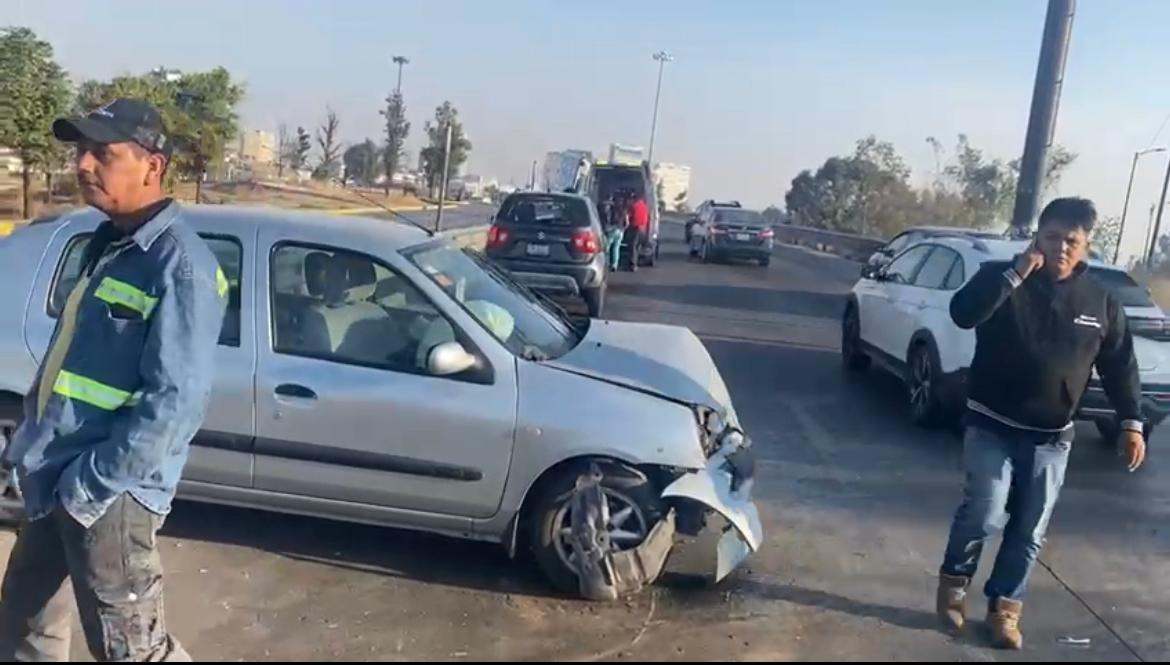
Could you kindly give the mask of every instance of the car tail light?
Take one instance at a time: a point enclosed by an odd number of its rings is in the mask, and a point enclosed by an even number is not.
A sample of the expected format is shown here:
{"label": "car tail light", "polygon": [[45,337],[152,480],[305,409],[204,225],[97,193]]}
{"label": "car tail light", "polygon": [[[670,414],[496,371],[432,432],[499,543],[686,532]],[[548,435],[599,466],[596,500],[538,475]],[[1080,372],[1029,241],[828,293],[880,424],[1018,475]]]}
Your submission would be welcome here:
{"label": "car tail light", "polygon": [[577,232],[572,236],[571,243],[574,250],[579,253],[590,255],[596,254],[600,252],[600,244],[596,235],[590,230],[583,230]]}
{"label": "car tail light", "polygon": [[507,230],[499,226],[494,225],[489,228],[487,239],[487,248],[496,248],[505,244],[509,238],[509,234]]}
{"label": "car tail light", "polygon": [[774,237],[774,230],[769,228],[768,229],[764,229],[759,232],[759,237],[762,239],[768,239]]}

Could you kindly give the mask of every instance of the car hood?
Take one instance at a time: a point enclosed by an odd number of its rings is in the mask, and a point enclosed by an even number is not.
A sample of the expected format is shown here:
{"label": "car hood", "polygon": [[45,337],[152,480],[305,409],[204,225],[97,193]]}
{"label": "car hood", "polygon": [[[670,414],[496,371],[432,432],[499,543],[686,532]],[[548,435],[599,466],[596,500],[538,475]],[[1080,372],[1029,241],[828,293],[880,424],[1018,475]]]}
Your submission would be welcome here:
{"label": "car hood", "polygon": [[595,320],[582,340],[571,352],[544,364],[651,393],[671,400],[710,407],[719,411],[725,422],[738,426],[738,421],[723,379],[705,347],[690,329],[669,325]]}

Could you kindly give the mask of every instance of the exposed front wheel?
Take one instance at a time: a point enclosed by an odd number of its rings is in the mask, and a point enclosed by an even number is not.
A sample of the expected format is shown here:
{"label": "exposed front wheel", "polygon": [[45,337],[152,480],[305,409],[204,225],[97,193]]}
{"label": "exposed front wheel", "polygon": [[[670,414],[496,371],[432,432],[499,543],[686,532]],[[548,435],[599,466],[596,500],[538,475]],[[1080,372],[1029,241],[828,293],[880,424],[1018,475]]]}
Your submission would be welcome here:
{"label": "exposed front wheel", "polygon": [[[531,511],[531,541],[535,560],[544,575],[558,589],[568,594],[578,594],[580,589],[572,544],[571,499],[579,476],[588,473],[588,467],[578,466],[566,470],[543,485]],[[617,552],[633,549],[641,545],[663,514],[661,501],[648,480],[633,469],[626,473],[610,473],[603,467],[603,477],[600,482],[606,504],[606,541],[610,551]]]}
{"label": "exposed front wheel", "polygon": [[866,370],[869,366],[871,361],[868,355],[861,349],[860,322],[857,311],[851,304],[843,318],[841,347],[843,363],[847,370],[858,372]]}

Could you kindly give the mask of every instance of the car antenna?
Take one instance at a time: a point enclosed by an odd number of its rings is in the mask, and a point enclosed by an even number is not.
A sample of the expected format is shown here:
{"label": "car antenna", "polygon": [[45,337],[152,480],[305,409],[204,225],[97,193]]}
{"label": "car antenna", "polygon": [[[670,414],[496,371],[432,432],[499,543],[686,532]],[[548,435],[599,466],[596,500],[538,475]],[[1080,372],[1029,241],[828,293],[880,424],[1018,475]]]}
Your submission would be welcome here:
{"label": "car antenna", "polygon": [[435,236],[435,231],[427,226],[410,218],[410,217],[399,212],[367,196],[355,189],[350,191],[364,200],[384,210],[392,215],[421,230],[431,237]]}

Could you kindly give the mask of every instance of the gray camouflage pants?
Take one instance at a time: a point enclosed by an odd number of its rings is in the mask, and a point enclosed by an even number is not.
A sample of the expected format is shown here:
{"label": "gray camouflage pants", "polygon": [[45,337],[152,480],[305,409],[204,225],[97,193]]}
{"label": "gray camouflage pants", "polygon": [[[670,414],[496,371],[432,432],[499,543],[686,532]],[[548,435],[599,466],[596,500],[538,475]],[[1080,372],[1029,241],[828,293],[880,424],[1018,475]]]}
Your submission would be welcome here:
{"label": "gray camouflage pants", "polygon": [[84,528],[59,505],[50,516],[22,524],[0,590],[0,661],[69,661],[72,608],[69,595],[75,598],[89,651],[97,661],[191,661],[189,656],[167,632],[164,619],[162,566],[156,546],[156,534],[164,519],[146,509],[128,495],[122,495],[90,529]]}

